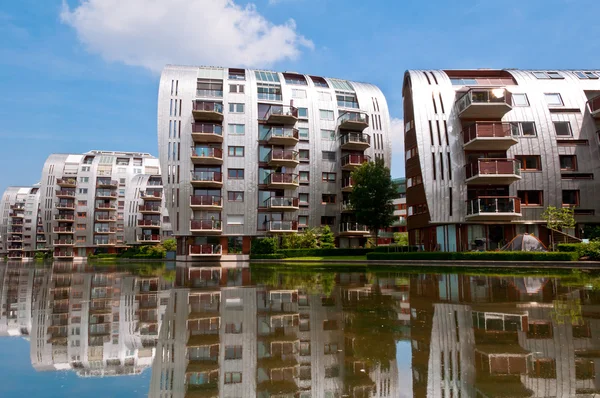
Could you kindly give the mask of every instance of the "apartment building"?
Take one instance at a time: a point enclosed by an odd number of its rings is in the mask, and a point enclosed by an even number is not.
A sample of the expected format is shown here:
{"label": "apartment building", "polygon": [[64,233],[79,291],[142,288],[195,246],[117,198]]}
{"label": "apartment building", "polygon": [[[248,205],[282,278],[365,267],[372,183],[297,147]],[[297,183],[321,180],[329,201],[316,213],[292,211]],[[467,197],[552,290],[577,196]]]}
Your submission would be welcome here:
{"label": "apartment building", "polygon": [[46,240],[39,210],[40,186],[41,185],[37,184],[29,187],[8,187],[4,192],[0,206],[1,211],[0,220],[0,253],[7,255],[8,258],[13,260],[31,258],[34,256],[36,251],[46,251]]}
{"label": "apartment building", "polygon": [[392,180],[397,188],[397,197],[393,200],[394,210],[394,221],[392,224],[391,228],[393,232],[406,232],[407,216],[406,193],[406,178],[397,178]]}
{"label": "apartment building", "polygon": [[109,269],[103,272],[97,272],[84,263],[75,263],[68,261],[55,261],[46,274],[32,308],[31,337],[30,353],[32,365],[37,371],[74,370],[81,377],[96,377],[141,374],[144,369],[151,366],[155,353],[156,342],[172,284],[162,278],[151,276],[144,277]]}
{"label": "apartment building", "polygon": [[599,149],[600,109],[600,72],[585,70],[560,71],[486,70],[413,70],[406,72],[403,89],[404,104],[408,221],[410,243],[420,245],[426,250],[495,250],[520,233],[532,233],[549,244],[549,232],[541,215],[547,206],[573,206],[577,225],[575,233],[579,235],[584,226],[600,223],[599,185],[595,179],[600,163]]}
{"label": "apartment building", "polygon": [[222,254],[249,253],[252,237],[282,234],[329,225],[337,236],[338,245],[344,247],[363,245],[369,233],[366,227],[357,224],[348,203],[348,196],[352,189],[351,170],[374,158],[381,158],[390,166],[390,119],[385,97],[377,87],[371,84],[293,73],[227,68],[168,66],[162,72],[159,90],[158,111],[159,152],[167,200],[166,204],[178,242],[178,255],[180,259],[188,257],[218,257]]}
{"label": "apartment building", "polygon": [[40,203],[42,226],[47,233],[48,246],[52,251],[55,259],[65,260],[86,256],[95,252],[116,252],[128,246],[139,244],[158,243],[166,236],[170,235],[170,225],[166,211],[163,205],[163,192],[159,160],[145,153],[102,151],[92,151],[82,154],[51,154],[43,166],[40,194]]}

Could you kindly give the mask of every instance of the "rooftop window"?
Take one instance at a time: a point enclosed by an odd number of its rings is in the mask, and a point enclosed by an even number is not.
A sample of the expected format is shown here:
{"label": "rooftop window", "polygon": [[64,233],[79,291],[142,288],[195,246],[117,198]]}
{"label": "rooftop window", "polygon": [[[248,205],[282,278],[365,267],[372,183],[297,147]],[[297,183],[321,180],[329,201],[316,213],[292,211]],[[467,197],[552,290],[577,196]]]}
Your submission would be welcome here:
{"label": "rooftop window", "polygon": [[246,70],[242,69],[229,68],[228,75],[228,79],[231,80],[245,80],[245,71]]}
{"label": "rooftop window", "polygon": [[286,83],[288,84],[295,85],[307,85],[306,79],[302,75],[291,73],[283,73],[284,78]]}
{"label": "rooftop window", "polygon": [[279,76],[276,72],[260,71],[255,71],[255,75],[257,80],[259,81],[268,82],[280,82]]}
{"label": "rooftop window", "polygon": [[318,87],[322,87],[327,88],[329,87],[325,79],[321,77],[311,76],[310,75],[311,81],[312,79],[314,85]]}

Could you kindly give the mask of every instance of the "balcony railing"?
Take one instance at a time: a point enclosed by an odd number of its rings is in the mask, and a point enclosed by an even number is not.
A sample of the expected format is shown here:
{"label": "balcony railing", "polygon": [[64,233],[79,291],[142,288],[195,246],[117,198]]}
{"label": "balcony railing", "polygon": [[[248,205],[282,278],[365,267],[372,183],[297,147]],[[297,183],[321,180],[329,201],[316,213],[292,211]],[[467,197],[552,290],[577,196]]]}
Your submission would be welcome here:
{"label": "balcony railing", "polygon": [[345,201],[341,203],[341,210],[344,211],[353,211],[354,209],[352,205],[349,201]]}
{"label": "balcony railing", "polygon": [[484,178],[493,181],[507,179],[511,181],[520,179],[521,173],[521,166],[520,161],[513,159],[477,159],[477,161],[470,163],[465,166],[466,178],[467,180]]}
{"label": "balcony railing", "polygon": [[10,209],[13,210],[24,210],[25,208],[25,204],[23,203],[17,203],[19,204],[10,205]]}
{"label": "balcony railing", "polygon": [[56,196],[59,197],[75,197],[76,193],[76,191],[74,190],[68,190],[64,189],[66,190],[56,190]]}
{"label": "balcony railing", "polygon": [[110,240],[102,239],[95,239],[94,242],[95,245],[100,246],[111,246],[116,244],[118,242],[114,239],[108,239]]}
{"label": "balcony railing", "polygon": [[161,221],[159,220],[147,220],[141,219],[143,220],[138,220],[138,221],[137,225],[141,227],[160,227],[161,225]]}
{"label": "balcony railing", "polygon": [[161,206],[157,205],[139,205],[138,208],[139,212],[161,212]]}
{"label": "balcony railing", "polygon": [[370,147],[370,136],[367,134],[350,132],[342,135],[340,140],[340,144],[343,149],[355,149],[359,150],[362,149],[366,149]]}
{"label": "balcony railing", "polygon": [[600,96],[596,96],[587,102],[591,115],[595,117],[599,117],[600,115]]}
{"label": "balcony railing", "polygon": [[219,102],[203,101],[197,101],[193,101],[193,115],[196,120],[215,120],[219,121],[223,120],[223,104]]}
{"label": "balcony railing", "polygon": [[214,207],[222,207],[222,196],[200,195],[198,196],[191,196],[190,201],[191,206]]}
{"label": "balcony railing", "polygon": [[59,221],[74,221],[75,218],[74,215],[70,214],[58,214],[54,216],[54,220]]}
{"label": "balcony railing", "polygon": [[190,225],[190,230],[197,231],[222,231],[222,222],[219,220],[191,220]]}
{"label": "balcony railing", "polygon": [[94,232],[99,234],[110,233],[116,233],[116,228],[112,227],[95,227],[94,230]]}
{"label": "balcony railing", "polygon": [[343,129],[356,130],[364,130],[369,124],[369,115],[361,112],[344,111],[338,118],[339,127]]}
{"label": "balcony railing", "polygon": [[58,209],[70,209],[74,210],[75,208],[75,202],[59,202],[55,204],[55,207]]}
{"label": "balcony railing", "polygon": [[159,242],[161,241],[161,237],[160,235],[152,234],[153,235],[147,234],[141,234],[143,235],[138,235],[137,240],[141,242]]}
{"label": "balcony railing", "polygon": [[141,191],[140,193],[140,197],[147,200],[155,200],[160,199],[161,201],[163,195],[162,191]]}
{"label": "balcony railing", "polygon": [[470,118],[501,118],[505,114],[512,109],[512,98],[511,93],[503,88],[472,88],[456,101],[457,112],[461,117]]}
{"label": "balcony railing", "polygon": [[519,134],[518,125],[514,123],[494,122],[477,122],[470,125],[462,131],[465,150],[483,150],[487,149],[496,150],[500,149],[505,150],[518,142],[517,138]]}
{"label": "balcony railing", "polygon": [[57,180],[57,185],[61,186],[62,187],[75,187],[76,185],[76,179],[72,178],[60,178],[58,179]]}
{"label": "balcony railing", "polygon": [[370,156],[366,155],[358,154],[349,154],[341,158],[341,164],[342,168],[353,168],[358,167],[364,163],[369,162],[370,160]]}
{"label": "balcony railing", "polygon": [[272,144],[293,145],[299,141],[299,131],[294,128],[272,127],[265,136],[265,140]]}
{"label": "balcony railing", "polygon": [[265,184],[272,185],[288,185],[299,186],[299,175],[291,173],[270,173],[265,179]]}
{"label": "balcony railing", "polygon": [[192,137],[195,141],[202,142],[222,142],[223,136],[222,126],[217,124],[207,123],[192,123]]}
{"label": "balcony railing", "polygon": [[74,229],[71,227],[54,227],[53,230],[54,233],[63,233],[70,234],[74,233]]}
{"label": "balcony railing", "polygon": [[369,233],[369,230],[367,226],[361,224],[349,222],[342,222],[344,223],[340,223],[339,229],[340,233],[359,233],[363,234],[365,233]]}
{"label": "balcony railing", "polygon": [[117,193],[116,191],[106,190],[97,190],[96,193],[96,197],[106,197],[115,198],[117,197]]}
{"label": "balcony railing", "polygon": [[519,198],[513,197],[503,197],[484,196],[467,201],[467,217],[472,216],[501,216],[505,215],[510,216],[515,215],[520,217],[521,209],[521,203]]}
{"label": "balcony railing", "polygon": [[54,246],[58,246],[73,245],[75,244],[75,241],[71,239],[54,239],[53,242]]}
{"label": "balcony railing", "polygon": [[112,203],[96,203],[95,208],[97,209],[112,210],[116,210],[117,208],[116,204]]}
{"label": "balcony railing", "polygon": [[271,232],[297,232],[298,230],[298,222],[296,221],[272,221],[268,222],[268,231]]}
{"label": "balcony railing", "polygon": [[196,94],[197,97],[218,98],[222,98],[223,96],[223,90],[200,89],[197,89]]}
{"label": "balcony railing", "polygon": [[54,257],[57,258],[69,258],[74,257],[74,252],[72,251],[61,251],[59,250],[54,252]]}
{"label": "balcony railing", "polygon": [[207,185],[213,185],[211,184],[221,185],[223,180],[223,176],[221,172],[203,171],[192,171],[191,176],[191,182],[199,184],[205,183]]}
{"label": "balcony railing", "polygon": [[192,158],[198,158],[192,160],[209,160],[216,159],[222,161],[223,155],[223,149],[219,148],[195,147],[197,148],[192,148]]}
{"label": "balcony railing", "polygon": [[214,244],[205,244],[201,245],[189,245],[189,254],[192,256],[196,255],[201,256],[213,256],[222,254],[222,246],[217,244],[213,245]]}
{"label": "balcony railing", "polygon": [[10,258],[24,258],[23,253],[17,251],[13,251],[15,252],[8,253],[7,257]]}
{"label": "balcony railing", "polygon": [[22,240],[23,240],[21,236],[11,236],[13,237],[8,237],[7,240],[9,242],[22,242]]}
{"label": "balcony railing", "polygon": [[295,123],[298,117],[298,109],[292,106],[275,105],[271,105],[267,111],[262,119],[269,123],[276,123],[291,124]]}
{"label": "balcony railing", "polygon": [[269,164],[282,165],[287,165],[291,166],[299,164],[299,152],[291,150],[287,150],[273,149],[269,155]]}
{"label": "balcony railing", "polygon": [[117,187],[118,185],[118,181],[109,179],[97,179],[96,184],[97,187]]}
{"label": "balcony railing", "polygon": [[117,219],[116,216],[104,215],[96,215],[95,218],[96,221],[105,222],[116,222]]}
{"label": "balcony railing", "polygon": [[275,208],[279,209],[284,208],[296,209],[299,208],[299,199],[295,197],[271,197],[266,199],[264,203],[267,208]]}

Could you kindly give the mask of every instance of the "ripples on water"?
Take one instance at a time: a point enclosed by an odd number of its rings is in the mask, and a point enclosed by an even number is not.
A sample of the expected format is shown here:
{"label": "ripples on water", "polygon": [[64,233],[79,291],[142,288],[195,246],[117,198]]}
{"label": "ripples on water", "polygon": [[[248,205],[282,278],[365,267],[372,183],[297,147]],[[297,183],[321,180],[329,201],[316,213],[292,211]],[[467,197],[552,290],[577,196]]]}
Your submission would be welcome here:
{"label": "ripples on water", "polygon": [[[288,397],[292,398],[324,397],[591,397],[600,392],[600,275],[577,271],[535,271],[501,275],[472,270],[459,274],[430,273],[425,269],[362,269],[276,270],[269,268],[234,266],[193,266],[183,263],[117,266],[64,263],[45,265],[0,262],[2,313],[0,320],[0,335],[5,339],[21,336],[30,339],[29,352],[24,352],[37,372],[65,370],[87,378],[151,373],[147,390],[150,397]],[[77,386],[79,395],[94,395],[84,383]],[[127,396],[124,390],[105,394]],[[28,380],[34,384],[37,373]]]}

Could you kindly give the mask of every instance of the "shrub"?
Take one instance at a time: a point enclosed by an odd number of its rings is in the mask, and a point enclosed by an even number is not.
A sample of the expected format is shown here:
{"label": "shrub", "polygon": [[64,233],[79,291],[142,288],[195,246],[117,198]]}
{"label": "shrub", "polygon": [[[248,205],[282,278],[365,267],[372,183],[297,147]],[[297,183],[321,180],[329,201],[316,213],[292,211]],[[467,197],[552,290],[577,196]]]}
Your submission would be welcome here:
{"label": "shrub", "polygon": [[319,238],[319,246],[323,249],[331,249],[335,248],[335,238],[329,226],[328,227],[327,225],[322,228],[320,237]]}
{"label": "shrub", "polygon": [[482,261],[577,261],[578,255],[574,253],[562,252],[405,252],[389,253],[373,252],[367,254],[367,260],[419,260],[423,261],[430,260],[454,260],[459,261],[463,260]]}
{"label": "shrub", "polygon": [[269,254],[251,254],[250,257],[251,260],[258,259],[283,259],[284,257],[284,255],[282,254],[276,253],[273,253]]}
{"label": "shrub", "polygon": [[385,253],[406,252],[415,252],[419,251],[419,247],[417,246],[406,246],[394,245],[391,245],[387,246],[380,246],[370,251],[372,251]]}
{"label": "shrub", "polygon": [[579,243],[562,243],[557,245],[557,250],[560,252],[578,252],[583,244]]}
{"label": "shrub", "polygon": [[277,250],[278,244],[276,238],[257,238],[252,241],[251,250],[251,254],[273,254]]}
{"label": "shrub", "polygon": [[580,257],[585,257],[590,260],[596,261],[600,260],[600,241],[596,240],[590,242],[586,244],[579,244],[578,253]]}
{"label": "shrub", "polygon": [[166,239],[166,240],[162,242],[162,244],[166,251],[176,251],[177,247],[177,243],[175,239]]}
{"label": "shrub", "polygon": [[320,257],[343,256],[362,256],[372,251],[372,249],[362,248],[331,248],[329,249],[322,248],[318,249],[296,249],[278,250],[277,253],[282,255],[285,257]]}

